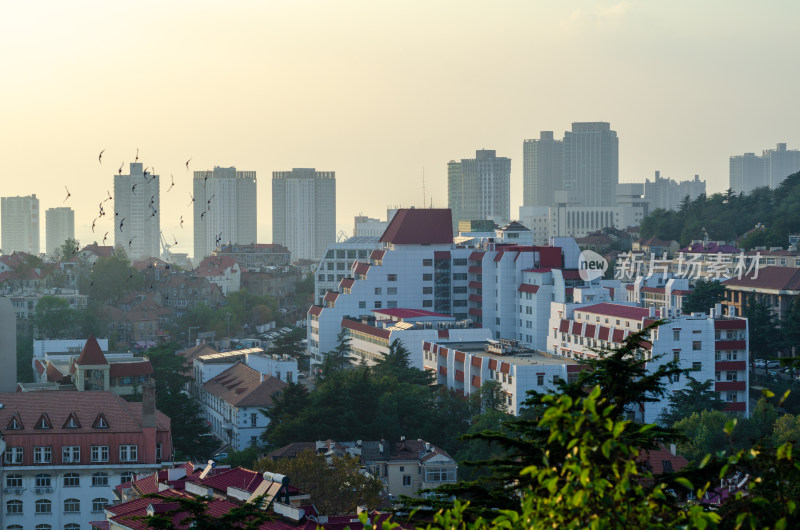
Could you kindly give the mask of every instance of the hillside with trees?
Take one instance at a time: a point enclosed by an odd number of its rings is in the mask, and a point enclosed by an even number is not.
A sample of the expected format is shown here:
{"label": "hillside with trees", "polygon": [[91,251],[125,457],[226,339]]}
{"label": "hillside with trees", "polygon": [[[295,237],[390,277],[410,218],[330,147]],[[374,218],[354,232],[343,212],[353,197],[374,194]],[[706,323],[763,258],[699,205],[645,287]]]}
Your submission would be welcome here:
{"label": "hillside with trees", "polygon": [[777,189],[759,188],[748,194],[737,195],[730,190],[723,194],[701,195],[694,200],[684,199],[678,211],[656,210],[642,220],[640,227],[641,238],[655,237],[665,240],[677,240],[682,246],[687,245],[693,240],[701,240],[707,235],[711,241],[732,241],[745,234],[740,246],[747,250],[759,246],[787,248],[789,235],[800,230],[800,171],[786,178]]}

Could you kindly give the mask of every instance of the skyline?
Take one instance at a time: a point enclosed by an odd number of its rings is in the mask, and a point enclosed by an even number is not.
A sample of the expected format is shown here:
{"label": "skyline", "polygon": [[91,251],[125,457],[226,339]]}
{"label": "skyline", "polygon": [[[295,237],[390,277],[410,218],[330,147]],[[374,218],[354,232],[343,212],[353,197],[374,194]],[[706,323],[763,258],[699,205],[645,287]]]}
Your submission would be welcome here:
{"label": "skyline", "polygon": [[[489,6],[476,2],[387,5],[356,1],[340,3],[308,2],[239,2],[222,7],[210,2],[120,5],[91,2],[0,6],[0,43],[9,51],[0,60],[6,78],[1,87],[0,140],[6,175],[2,196],[38,195],[41,211],[66,205],[75,209],[75,235],[84,245],[103,238],[89,230],[99,202],[104,198],[122,161],[126,170],[139,148],[139,159],[162,177],[162,231],[180,242],[173,250],[192,254],[192,209],[187,207],[193,172],[233,166],[256,171],[259,181],[258,242],[271,242],[271,173],[306,167],[337,174],[337,231],[351,232],[355,214],[384,218],[387,206],[447,206],[447,161],[469,157],[480,148],[511,159],[511,217],[516,219],[522,200],[522,142],[550,129],[558,139],[576,121],[608,121],[620,138],[620,182],[643,182],[659,169],[664,177],[685,181],[698,173],[712,193],[727,189],[729,156],[769,149],[784,141],[790,150],[800,147],[800,107],[791,104],[800,75],[791,68],[800,58],[791,30],[800,8],[793,2],[677,2],[655,5],[644,2],[576,2],[548,5],[515,1]],[[175,176],[176,188],[167,193],[170,175]],[[73,196],[64,204],[65,184]],[[102,166],[96,157],[105,148]]]}

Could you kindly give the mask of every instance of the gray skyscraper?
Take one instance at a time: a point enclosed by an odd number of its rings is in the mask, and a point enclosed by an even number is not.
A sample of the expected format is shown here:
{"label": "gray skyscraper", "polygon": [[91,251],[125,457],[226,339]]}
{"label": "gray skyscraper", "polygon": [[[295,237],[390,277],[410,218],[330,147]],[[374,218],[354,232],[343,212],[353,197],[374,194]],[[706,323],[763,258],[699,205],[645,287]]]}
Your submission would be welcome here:
{"label": "gray skyscraper", "polygon": [[14,251],[26,252],[31,254],[38,255],[40,251],[40,226],[39,201],[35,194],[28,196],[4,197],[0,200],[0,224],[1,228],[0,243],[5,254],[9,254]]}
{"label": "gray skyscraper", "polygon": [[257,184],[255,171],[237,171],[235,167],[225,168],[215,166],[213,171],[195,171],[193,181],[194,199],[194,259],[198,262],[211,254],[218,246],[228,243],[241,244],[253,244],[257,242]]}
{"label": "gray skyscraper", "polygon": [[619,180],[618,173],[618,138],[616,132],[611,130],[609,122],[573,122],[571,131],[566,131],[563,142],[564,158],[564,180],[562,189],[575,195],[582,206],[590,207],[595,206],[608,207],[616,205],[616,186]]}
{"label": "gray skyscraper", "polygon": [[59,248],[68,239],[74,239],[75,235],[74,228],[74,211],[68,207],[48,208],[45,213],[46,221],[46,249],[47,255],[52,257]]}
{"label": "gray skyscraper", "polygon": [[[510,159],[496,156],[496,150],[477,150],[475,159],[462,159],[460,163],[452,162],[448,163],[448,205],[453,214],[454,226],[459,221],[489,219],[500,225],[508,224],[510,217]],[[459,180],[462,188],[459,193],[458,186]]]}
{"label": "gray skyscraper", "polygon": [[313,168],[295,168],[290,171],[273,171],[272,196],[273,243],[284,245],[290,250],[292,260],[321,258],[325,253],[327,246],[336,240],[336,195],[335,172],[331,171],[327,172],[317,171]]}
{"label": "gray skyscraper", "polygon": [[160,177],[149,172],[145,173],[142,163],[130,163],[130,175],[114,175],[114,220],[115,224],[114,237],[115,245],[121,245],[131,260],[136,260],[159,256],[160,238]]}
{"label": "gray skyscraper", "polygon": [[745,153],[742,155],[730,157],[729,174],[729,187],[736,193],[748,193],[756,188],[769,186],[769,176],[766,169],[765,160],[754,153]]}
{"label": "gray skyscraper", "polygon": [[523,147],[523,206],[541,206],[552,207],[555,202],[555,192],[563,189],[564,154],[563,141],[553,139],[553,131],[541,131],[539,139],[524,140]]}

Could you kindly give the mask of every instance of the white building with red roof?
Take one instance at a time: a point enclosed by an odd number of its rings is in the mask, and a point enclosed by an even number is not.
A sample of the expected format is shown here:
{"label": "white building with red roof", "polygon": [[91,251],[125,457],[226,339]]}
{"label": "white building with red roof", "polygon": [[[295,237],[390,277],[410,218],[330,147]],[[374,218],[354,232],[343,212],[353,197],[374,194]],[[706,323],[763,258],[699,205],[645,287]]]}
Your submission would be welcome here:
{"label": "white building with red roof", "polygon": [[218,286],[224,295],[240,290],[241,286],[241,268],[239,264],[233,257],[225,255],[217,255],[205,258],[194,271],[196,276],[207,278],[209,282]]}
{"label": "white building with red roof", "polygon": [[[656,370],[659,366],[672,361],[678,362],[680,368],[693,370],[692,377],[701,382],[712,380],[719,398],[727,402],[727,411],[749,415],[748,324],[746,319],[725,315],[720,304],[706,313],[683,315],[676,313],[661,313],[654,308],[644,308],[616,303],[594,304],[553,304],[547,343],[549,352],[573,360],[598,357],[602,354],[596,350],[619,348],[630,334],[637,332],[659,319],[666,321],[650,333],[650,340],[643,343],[642,355],[649,369]],[[664,400],[660,402],[642,404],[638,411],[634,411],[638,420],[648,423],[654,423],[668,402]],[[686,388],[687,378],[679,377],[667,383],[667,391],[674,392]]]}
{"label": "white building with red roof", "polygon": [[0,522],[1,528],[82,528],[101,514],[114,498],[113,489],[118,483],[131,481],[136,475],[152,473],[172,458],[170,419],[155,409],[154,387],[145,387],[142,403],[129,402],[110,392],[45,392],[0,394],[0,430],[4,452],[0,476],[2,487]]}

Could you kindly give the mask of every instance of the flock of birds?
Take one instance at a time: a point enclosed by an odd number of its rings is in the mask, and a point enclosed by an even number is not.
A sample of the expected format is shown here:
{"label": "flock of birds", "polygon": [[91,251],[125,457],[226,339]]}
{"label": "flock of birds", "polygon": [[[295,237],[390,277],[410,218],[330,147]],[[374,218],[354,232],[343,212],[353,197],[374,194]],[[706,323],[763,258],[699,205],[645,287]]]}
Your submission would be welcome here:
{"label": "flock of birds", "polygon": [[[107,196],[98,205],[98,215],[93,219],[91,227],[92,233],[94,233],[98,222],[107,215],[104,207],[105,203],[113,200],[111,193],[107,189]],[[146,167],[142,173],[146,183],[151,183],[158,178],[154,168]],[[121,217],[118,211],[114,210],[114,224],[119,227],[120,234],[124,232],[126,217]],[[148,206],[152,214],[145,221],[152,219],[157,215],[158,211],[155,205],[155,194],[152,194]],[[200,221],[205,221],[205,217],[212,207],[212,200],[216,197],[213,193],[207,201],[206,208],[200,213]],[[221,231],[215,238],[216,247],[220,246],[223,240],[223,235]],[[170,174],[171,182],[165,193],[171,192],[175,185],[174,175]],[[103,149],[99,152],[98,159],[99,164],[103,165],[103,155],[107,149]],[[195,202],[195,196],[189,191],[190,201],[186,207],[191,207]],[[66,196],[62,203],[66,203],[72,195],[65,185]],[[130,251],[136,236],[132,235],[128,241],[128,247]],[[110,232],[106,231],[101,243],[105,246]],[[203,180],[204,189],[211,172],[207,171]],[[131,185],[131,193],[137,193],[137,181]],[[192,156],[184,164],[188,173]],[[183,229],[184,219],[182,214],[179,220],[179,227]],[[118,170],[118,174],[122,175],[124,164],[123,160]],[[137,147],[134,163],[139,161],[139,150]],[[178,240],[172,233],[173,244],[178,246]]]}

